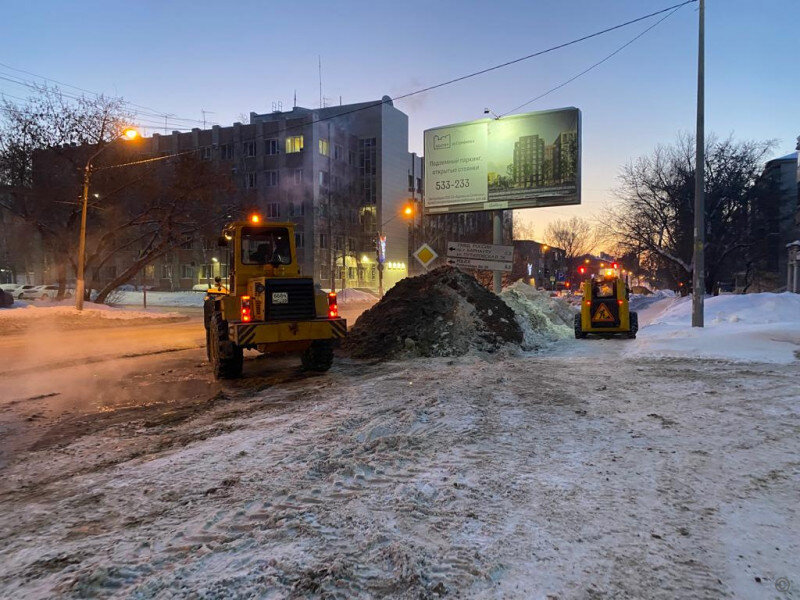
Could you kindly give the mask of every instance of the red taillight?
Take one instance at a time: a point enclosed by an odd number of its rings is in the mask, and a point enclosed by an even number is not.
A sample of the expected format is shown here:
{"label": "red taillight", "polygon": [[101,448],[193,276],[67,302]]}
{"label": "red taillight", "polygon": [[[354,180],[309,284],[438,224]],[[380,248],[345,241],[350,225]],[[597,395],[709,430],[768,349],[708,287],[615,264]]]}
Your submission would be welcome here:
{"label": "red taillight", "polygon": [[337,296],[335,292],[330,292],[328,295],[329,309],[328,314],[329,318],[338,318],[338,311]]}
{"label": "red taillight", "polygon": [[250,300],[250,296],[241,296],[241,320],[244,322],[250,322],[252,317],[251,313]]}
{"label": "red taillight", "polygon": [[622,305],[623,304],[623,300],[621,299],[619,299],[618,302],[619,305]]}

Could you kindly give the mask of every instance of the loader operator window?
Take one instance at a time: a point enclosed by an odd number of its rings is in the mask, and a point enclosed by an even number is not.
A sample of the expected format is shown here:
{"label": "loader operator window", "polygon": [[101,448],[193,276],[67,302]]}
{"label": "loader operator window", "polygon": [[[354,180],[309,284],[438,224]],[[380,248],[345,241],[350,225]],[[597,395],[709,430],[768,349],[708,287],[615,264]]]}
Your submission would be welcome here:
{"label": "loader operator window", "polygon": [[288,231],[286,228],[279,228],[243,228],[242,233],[242,264],[264,264],[287,265],[292,263]]}

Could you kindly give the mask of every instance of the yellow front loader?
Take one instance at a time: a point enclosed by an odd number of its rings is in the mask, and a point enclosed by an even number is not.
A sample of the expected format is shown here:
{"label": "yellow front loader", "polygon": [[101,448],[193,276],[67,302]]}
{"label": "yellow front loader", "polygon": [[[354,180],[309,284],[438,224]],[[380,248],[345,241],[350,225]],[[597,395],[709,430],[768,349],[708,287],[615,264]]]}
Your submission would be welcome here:
{"label": "yellow front loader", "polygon": [[299,353],[303,367],[308,370],[326,371],[332,366],[334,342],[346,335],[346,321],[339,317],[336,293],[327,293],[316,286],[312,278],[301,276],[296,255],[294,225],[290,223],[263,222],[259,215],[252,215],[249,221],[234,222],[225,226],[219,245],[228,248],[229,274],[225,285],[219,277],[215,279],[217,285],[208,290],[204,304],[207,354],[216,378],[236,378],[242,374],[244,349],[254,349],[266,354]]}

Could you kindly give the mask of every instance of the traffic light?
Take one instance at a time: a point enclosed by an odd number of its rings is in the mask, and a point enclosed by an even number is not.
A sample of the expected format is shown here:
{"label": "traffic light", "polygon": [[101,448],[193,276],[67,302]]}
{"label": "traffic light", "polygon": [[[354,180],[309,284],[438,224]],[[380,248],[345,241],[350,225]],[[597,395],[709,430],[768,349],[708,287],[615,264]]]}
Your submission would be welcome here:
{"label": "traffic light", "polygon": [[584,275],[586,272],[586,267],[582,265],[578,267],[578,270],[579,274]]}
{"label": "traffic light", "polygon": [[618,269],[619,264],[615,262],[612,264],[612,268],[616,270],[617,269]]}

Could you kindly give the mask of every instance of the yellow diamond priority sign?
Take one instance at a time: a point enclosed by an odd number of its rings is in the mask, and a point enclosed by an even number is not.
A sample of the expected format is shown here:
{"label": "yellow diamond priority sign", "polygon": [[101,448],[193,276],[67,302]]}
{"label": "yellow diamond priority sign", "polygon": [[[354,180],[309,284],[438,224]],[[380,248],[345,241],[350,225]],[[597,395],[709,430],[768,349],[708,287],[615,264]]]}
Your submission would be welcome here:
{"label": "yellow diamond priority sign", "polygon": [[423,243],[414,253],[413,255],[420,264],[427,269],[427,267],[439,256],[427,243]]}

